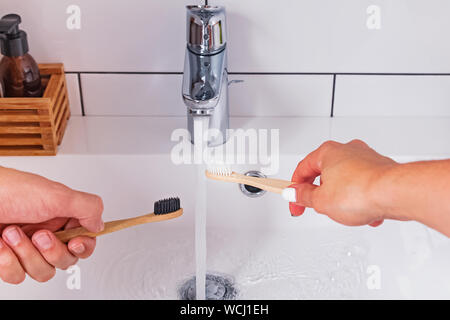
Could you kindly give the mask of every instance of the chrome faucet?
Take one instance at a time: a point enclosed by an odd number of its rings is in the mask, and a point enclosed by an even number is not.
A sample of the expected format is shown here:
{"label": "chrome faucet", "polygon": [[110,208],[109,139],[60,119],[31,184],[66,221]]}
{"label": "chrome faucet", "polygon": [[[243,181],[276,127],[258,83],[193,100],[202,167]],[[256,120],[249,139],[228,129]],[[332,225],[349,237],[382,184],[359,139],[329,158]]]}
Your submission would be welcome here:
{"label": "chrome faucet", "polygon": [[191,142],[194,138],[194,118],[199,117],[209,117],[209,133],[208,146],[217,146],[226,142],[227,138],[226,134],[229,127],[228,86],[227,57],[226,15],[224,7],[214,6],[187,6],[187,44],[183,77],[182,96],[187,109],[188,129],[191,135]]}

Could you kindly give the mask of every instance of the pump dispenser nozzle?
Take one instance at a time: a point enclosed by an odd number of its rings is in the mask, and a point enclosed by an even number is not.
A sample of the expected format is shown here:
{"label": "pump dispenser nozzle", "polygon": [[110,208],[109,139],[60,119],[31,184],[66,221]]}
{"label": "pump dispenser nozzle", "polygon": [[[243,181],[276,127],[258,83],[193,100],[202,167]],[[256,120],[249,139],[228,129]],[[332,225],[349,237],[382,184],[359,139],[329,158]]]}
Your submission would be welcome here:
{"label": "pump dispenser nozzle", "polygon": [[0,30],[1,52],[3,55],[11,57],[22,56],[28,52],[29,50],[27,38],[27,34],[23,31],[19,29],[19,25],[22,21],[20,16],[16,14],[8,14],[0,19]]}
{"label": "pump dispenser nozzle", "polygon": [[0,31],[1,33],[10,34],[17,34],[19,31],[18,25],[21,23],[21,18],[19,15],[15,14],[8,14],[3,17],[0,21]]}
{"label": "pump dispenser nozzle", "polygon": [[27,38],[27,34],[18,27],[22,21],[20,16],[16,14],[9,14],[4,16],[0,20],[0,37],[1,53],[4,55],[0,62],[0,81],[4,86],[4,93],[5,97],[42,97],[42,85],[39,68],[36,62],[28,52],[29,48]]}

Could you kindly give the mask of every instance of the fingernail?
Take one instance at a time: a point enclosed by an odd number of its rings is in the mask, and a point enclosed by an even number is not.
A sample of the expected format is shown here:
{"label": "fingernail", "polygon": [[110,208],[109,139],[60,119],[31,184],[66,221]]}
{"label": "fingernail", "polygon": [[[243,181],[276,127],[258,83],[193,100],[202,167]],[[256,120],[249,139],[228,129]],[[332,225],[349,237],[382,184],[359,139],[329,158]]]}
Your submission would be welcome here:
{"label": "fingernail", "polygon": [[292,217],[296,217],[301,216],[304,212],[304,207],[299,206],[294,203],[290,203],[289,206],[289,207],[291,214]]}
{"label": "fingernail", "polygon": [[81,243],[77,243],[79,244],[75,244],[70,247],[70,250],[78,254],[80,254],[84,252],[85,250],[85,248],[83,244]]}
{"label": "fingernail", "polygon": [[14,246],[18,245],[21,240],[21,235],[19,231],[16,227],[12,227],[14,228],[7,229],[4,233],[4,237],[5,235],[6,239],[10,245]]}
{"label": "fingernail", "polygon": [[105,227],[104,222],[105,221],[101,220],[101,224],[100,224],[98,232],[99,232],[103,231]]}
{"label": "fingernail", "polygon": [[32,239],[35,244],[41,249],[43,250],[47,250],[51,248],[53,244],[53,242],[47,232],[41,232],[37,234],[36,234]]}
{"label": "fingernail", "polygon": [[282,195],[283,199],[284,199],[290,202],[295,202],[297,201],[296,196],[296,189],[294,188],[287,188],[282,191]]}

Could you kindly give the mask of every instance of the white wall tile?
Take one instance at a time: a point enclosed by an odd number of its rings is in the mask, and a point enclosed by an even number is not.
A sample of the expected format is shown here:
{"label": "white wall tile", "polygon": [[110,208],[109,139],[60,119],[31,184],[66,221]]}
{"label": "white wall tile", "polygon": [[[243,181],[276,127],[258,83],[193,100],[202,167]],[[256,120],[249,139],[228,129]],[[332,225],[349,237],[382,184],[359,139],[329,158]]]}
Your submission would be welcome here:
{"label": "white wall tile", "polygon": [[450,116],[450,76],[337,76],[334,112],[334,116]]}
{"label": "white wall tile", "polygon": [[[23,22],[21,26],[28,33],[30,45],[30,52],[38,62],[64,62],[67,71],[181,71],[183,63],[185,46],[185,4],[201,4],[201,0],[116,0],[75,0],[1,0],[1,14],[14,12],[21,15]],[[66,21],[69,16],[66,11],[70,5],[78,5],[81,10],[81,30],[69,30],[66,26]]]}
{"label": "white wall tile", "polygon": [[67,85],[69,102],[70,106],[71,114],[74,115],[82,115],[81,99],[78,80],[78,75],[76,74],[66,74],[66,81]]}
{"label": "white wall tile", "polygon": [[[450,73],[450,43],[447,39],[446,30],[450,30],[450,19],[446,16],[450,9],[450,2],[446,0],[378,0],[376,4],[381,8],[381,30],[369,30],[366,25],[368,6],[375,4],[370,0],[280,0],[276,2],[256,0],[213,0],[209,3],[226,5],[228,14],[229,70],[233,72],[307,72]],[[28,32],[32,54],[38,62],[64,62],[67,71],[127,71],[180,72],[183,68],[185,45],[185,5],[193,3],[202,4],[203,0],[130,0],[126,1],[50,0],[2,0],[2,13],[16,12],[22,15],[23,21],[22,27]],[[448,77],[354,77],[338,76],[335,109],[335,115],[444,115],[449,116]],[[181,115],[185,113],[179,94],[181,75],[112,75],[90,74],[83,75],[88,115]],[[330,76],[316,77],[287,75],[259,77],[246,75],[246,82],[230,87],[231,114],[239,116],[261,115],[266,116],[324,116],[328,114],[326,104],[330,98]],[[67,7],[74,4],[81,8],[81,30],[68,30],[66,26]],[[74,115],[78,112],[77,89],[73,78],[68,80]]]}
{"label": "white wall tile", "polygon": [[[227,6],[228,16],[230,70],[237,72],[254,71],[295,72],[450,72],[450,43],[447,39],[450,22],[448,15],[450,4],[449,0],[394,0],[297,0],[262,1],[258,0],[212,0],[211,4],[219,4]],[[375,4],[381,8],[381,30],[371,30],[367,29],[367,7]]]}
{"label": "white wall tile", "polygon": [[229,89],[230,101],[230,115],[236,116],[330,116],[333,76],[323,75],[244,75],[234,74],[230,76],[230,80],[242,80],[245,82],[232,84]]}
{"label": "white wall tile", "polygon": [[182,116],[186,115],[186,108],[181,98],[182,75],[124,74],[82,74],[81,78],[83,91],[85,111],[86,115],[116,115],[173,116]]}
{"label": "white wall tile", "polygon": [[[187,113],[181,97],[182,75],[155,74],[82,74],[82,83],[84,98],[84,104],[86,115],[134,115],[157,116],[183,116]],[[230,115],[237,116],[329,116],[331,108],[332,76],[286,75],[281,76],[271,75],[231,75],[229,80],[244,80],[244,82],[232,84],[229,89],[230,101]]]}
{"label": "white wall tile", "polygon": [[[230,70],[236,72],[438,72],[450,72],[450,43],[448,39],[450,2],[446,0],[379,0],[375,2],[371,0],[284,0],[272,1],[250,0],[212,0],[210,4],[222,4],[227,7],[228,17]],[[91,0],[2,0],[1,13],[16,12],[23,16],[23,28],[29,33],[31,50],[39,62],[64,62],[68,71],[182,71],[185,45],[185,4],[202,4],[202,0],[129,0],[125,1]],[[66,27],[67,7],[73,4],[79,5],[82,15],[81,30],[70,31]],[[374,3],[381,8],[381,30],[369,30],[366,25],[368,16],[365,10]]]}

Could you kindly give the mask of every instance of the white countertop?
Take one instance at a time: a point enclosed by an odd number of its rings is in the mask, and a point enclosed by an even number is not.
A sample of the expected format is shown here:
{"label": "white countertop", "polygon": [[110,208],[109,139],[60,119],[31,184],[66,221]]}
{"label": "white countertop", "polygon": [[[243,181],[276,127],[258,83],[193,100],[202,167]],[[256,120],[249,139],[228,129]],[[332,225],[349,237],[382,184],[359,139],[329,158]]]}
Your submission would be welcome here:
{"label": "white countertop", "polygon": [[[298,117],[262,117],[254,118],[240,117],[231,119],[231,128],[280,129],[280,155],[306,155],[328,139],[344,142],[357,138],[365,141],[372,147],[381,153],[392,157],[435,158],[450,157],[450,117],[428,118],[372,117],[368,118],[356,117],[314,117],[310,118]],[[186,128],[186,119],[181,117],[88,117],[74,116],[70,119],[65,136],[57,157],[81,155],[149,155],[168,154],[176,142],[170,141],[172,131],[177,128]]]}

